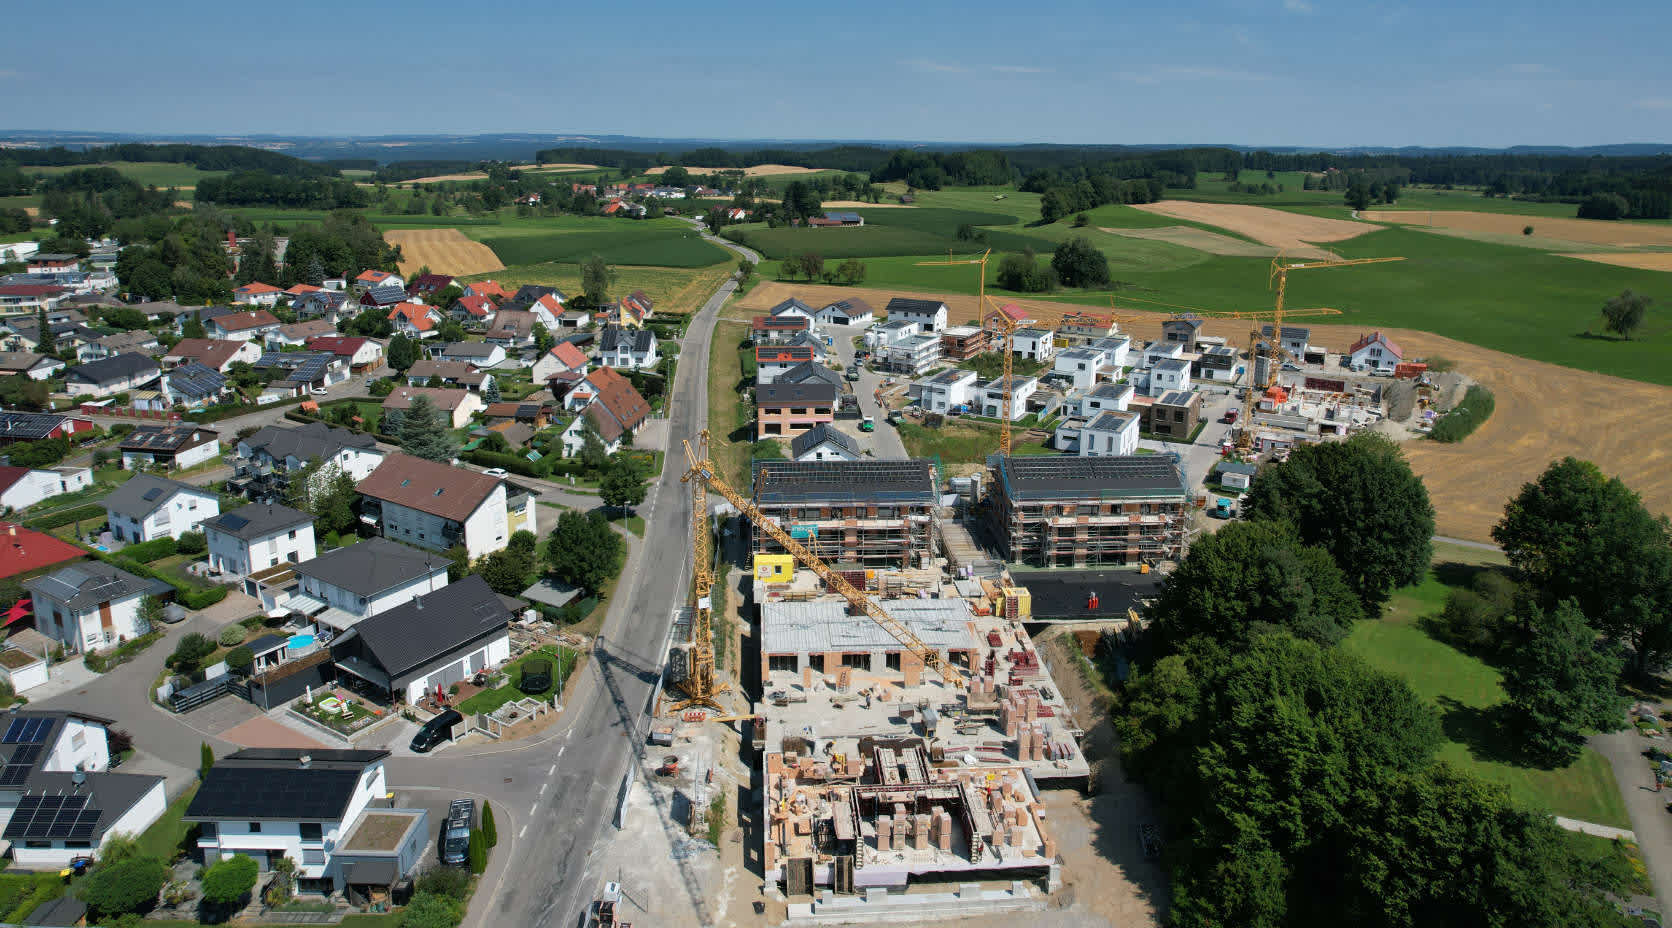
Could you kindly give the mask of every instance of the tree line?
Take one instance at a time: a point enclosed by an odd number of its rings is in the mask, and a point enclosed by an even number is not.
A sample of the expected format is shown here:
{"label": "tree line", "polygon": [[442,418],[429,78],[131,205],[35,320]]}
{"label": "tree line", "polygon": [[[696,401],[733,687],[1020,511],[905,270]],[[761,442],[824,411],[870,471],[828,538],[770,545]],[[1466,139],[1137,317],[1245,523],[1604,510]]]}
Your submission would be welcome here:
{"label": "tree line", "polygon": [[[1396,588],[1422,580],[1429,568],[1434,515],[1425,489],[1391,441],[1368,433],[1343,442],[1308,446],[1258,472],[1245,505],[1248,518],[1199,539],[1165,584],[1151,612],[1152,626],[1117,720],[1126,768],[1158,796],[1172,831],[1164,856],[1172,877],[1174,925],[1479,925],[1600,926],[1620,923],[1608,894],[1621,889],[1605,874],[1575,856],[1546,812],[1517,806],[1507,791],[1435,759],[1442,737],[1439,714],[1403,681],[1336,647],[1361,619],[1379,614]],[[1493,650],[1508,698],[1504,728],[1534,766],[1566,764],[1578,753],[1586,731],[1621,727],[1626,713],[1617,686],[1626,643],[1639,670],[1661,666],[1672,653],[1672,553],[1665,519],[1649,516],[1633,493],[1589,464],[1567,459],[1521,490],[1495,532],[1513,567],[1477,589],[1458,590],[1434,622],[1435,633]]]}
{"label": "tree line", "polygon": [[181,143],[167,144],[122,143],[106,146],[95,146],[77,150],[60,147],[41,149],[10,149],[0,155],[0,163],[37,167],[92,165],[115,161],[190,164],[204,171],[230,171],[257,170],[286,176],[330,176],[338,174],[336,168],[320,162],[309,161],[282,153],[243,146],[207,146]]}
{"label": "tree line", "polygon": [[302,209],[327,209],[358,208],[368,206],[372,200],[369,192],[349,180],[325,177],[298,177],[274,174],[252,169],[221,177],[205,177],[198,180],[194,201],[230,206],[262,205]]}

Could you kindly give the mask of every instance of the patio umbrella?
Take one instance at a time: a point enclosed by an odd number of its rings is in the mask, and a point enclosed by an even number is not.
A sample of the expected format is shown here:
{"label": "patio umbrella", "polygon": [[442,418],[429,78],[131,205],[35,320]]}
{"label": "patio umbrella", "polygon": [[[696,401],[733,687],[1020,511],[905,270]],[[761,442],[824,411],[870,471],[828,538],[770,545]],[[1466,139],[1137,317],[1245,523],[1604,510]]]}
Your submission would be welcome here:
{"label": "patio umbrella", "polygon": [[26,598],[18,601],[7,611],[4,621],[4,625],[10,625],[30,614],[32,610],[32,599]]}

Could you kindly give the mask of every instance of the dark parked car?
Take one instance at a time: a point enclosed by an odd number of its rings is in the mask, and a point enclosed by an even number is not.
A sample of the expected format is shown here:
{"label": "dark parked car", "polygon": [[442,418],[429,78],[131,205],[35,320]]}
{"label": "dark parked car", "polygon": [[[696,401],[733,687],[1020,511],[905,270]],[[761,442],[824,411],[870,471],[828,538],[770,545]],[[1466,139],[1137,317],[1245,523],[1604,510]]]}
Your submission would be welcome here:
{"label": "dark parked car", "polygon": [[463,721],[463,716],[455,710],[448,709],[426,723],[412,740],[410,747],[415,753],[427,753],[442,742],[451,740],[453,726]]}
{"label": "dark parked car", "polygon": [[518,685],[521,691],[528,694],[539,694],[551,689],[553,683],[551,662],[543,659],[530,659],[523,664],[521,678]]}
{"label": "dark parked car", "polygon": [[439,852],[442,864],[457,865],[467,862],[470,834],[474,818],[474,802],[469,799],[458,799],[451,802]]}

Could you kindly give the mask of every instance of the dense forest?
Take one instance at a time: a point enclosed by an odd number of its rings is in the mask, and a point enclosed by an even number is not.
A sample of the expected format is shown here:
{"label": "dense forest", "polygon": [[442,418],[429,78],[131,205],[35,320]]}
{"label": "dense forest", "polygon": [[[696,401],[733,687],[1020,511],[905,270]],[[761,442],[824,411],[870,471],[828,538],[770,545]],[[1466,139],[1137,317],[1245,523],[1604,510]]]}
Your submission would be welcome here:
{"label": "dense forest", "polygon": [[109,233],[118,220],[136,218],[172,209],[175,197],[172,191],[144,186],[109,167],[93,167],[72,170],[44,181],[41,186],[43,195],[42,212],[58,221],[56,232],[62,236],[97,238]]}
{"label": "dense forest", "polygon": [[198,180],[194,200],[228,206],[264,205],[286,208],[319,209],[357,208],[370,205],[370,193],[347,180],[328,177],[302,177],[279,175],[253,170],[240,172],[223,177],[206,177]]}
{"label": "dense forest", "polygon": [[128,143],[76,150],[59,147],[44,149],[10,149],[0,154],[0,162],[31,167],[89,165],[115,161],[179,163],[190,164],[203,171],[231,171],[258,170],[288,176],[331,176],[337,173],[336,168],[323,163],[308,161],[282,153],[242,146],[203,146],[187,144],[150,144]]}

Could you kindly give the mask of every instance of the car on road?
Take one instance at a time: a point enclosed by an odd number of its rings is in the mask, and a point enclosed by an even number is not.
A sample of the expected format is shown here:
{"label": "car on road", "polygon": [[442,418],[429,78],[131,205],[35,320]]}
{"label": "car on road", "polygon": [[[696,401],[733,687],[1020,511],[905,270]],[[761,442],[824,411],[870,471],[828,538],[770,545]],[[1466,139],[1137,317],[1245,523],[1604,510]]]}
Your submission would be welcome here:
{"label": "car on road", "polygon": [[1234,424],[1237,420],[1239,413],[1239,408],[1233,406],[1228,409],[1222,418],[1222,422],[1229,424]]}
{"label": "car on road", "polygon": [[1301,366],[1288,361],[1282,363],[1281,370],[1289,372],[1299,372],[1303,370]]}
{"label": "car on road", "polygon": [[527,694],[539,694],[551,689],[553,684],[552,673],[552,662],[542,659],[530,659],[523,664],[518,686],[521,691]]}
{"label": "car on road", "polygon": [[509,476],[508,471],[502,468],[487,468],[482,473],[487,476],[499,478],[505,478]]}
{"label": "car on road", "polygon": [[845,379],[851,382],[857,382],[860,378],[860,373],[855,369],[849,369],[845,375]]}
{"label": "car on road", "polygon": [[474,820],[474,802],[470,799],[456,799],[451,802],[438,853],[442,864],[461,865],[467,862],[471,830]]}
{"label": "car on road", "polygon": [[455,710],[447,709],[424,724],[411,741],[410,748],[414,753],[427,753],[443,742],[451,740],[453,728],[463,721],[463,716]]}
{"label": "car on road", "polygon": [[315,388],[310,388],[309,393],[315,396],[325,396],[329,395],[328,389],[320,387],[313,387]]}
{"label": "car on road", "polygon": [[869,416],[865,416],[862,420],[858,427],[859,431],[864,432],[873,432],[876,426],[874,417]]}

